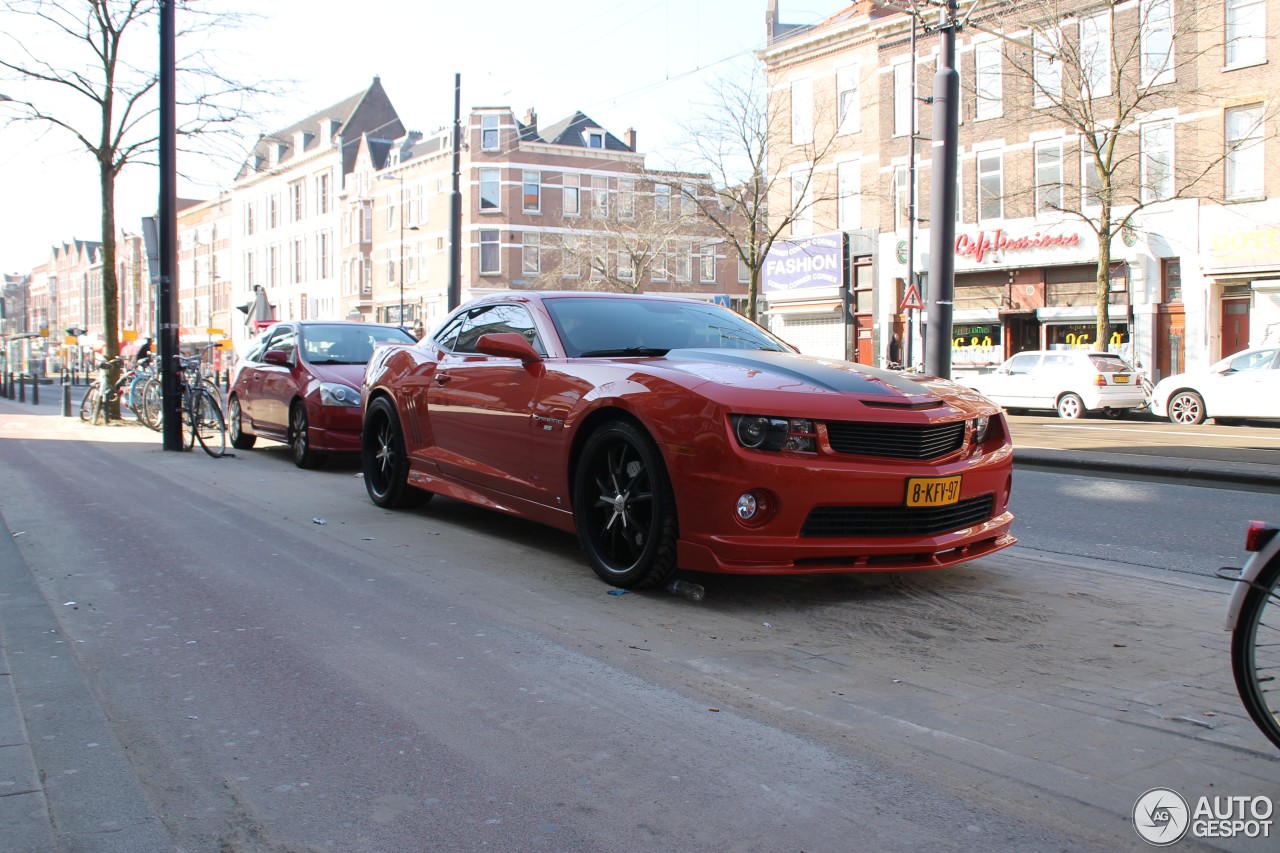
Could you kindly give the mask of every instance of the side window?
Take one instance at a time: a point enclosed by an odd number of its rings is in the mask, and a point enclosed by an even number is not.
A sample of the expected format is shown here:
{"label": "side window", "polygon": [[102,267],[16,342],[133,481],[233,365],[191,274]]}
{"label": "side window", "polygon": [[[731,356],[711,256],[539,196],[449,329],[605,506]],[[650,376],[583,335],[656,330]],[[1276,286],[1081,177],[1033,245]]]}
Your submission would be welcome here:
{"label": "side window", "polygon": [[1061,369],[1070,367],[1073,363],[1071,356],[1063,354],[1053,354],[1044,356],[1043,366],[1047,369]]}
{"label": "side window", "polygon": [[479,308],[468,313],[464,321],[454,347],[454,351],[460,353],[475,353],[477,340],[484,334],[509,332],[520,334],[528,341],[541,356],[546,354],[530,314],[523,306],[511,305],[494,305]]}
{"label": "side window", "polygon": [[1032,373],[1040,357],[1039,355],[1029,354],[1015,356],[1010,360],[1009,367],[1009,373],[1016,375],[1023,375]]}
{"label": "side window", "polygon": [[465,315],[460,315],[443,327],[433,338],[434,342],[443,349],[448,350],[453,350],[460,329],[468,317]]}
{"label": "side window", "polygon": [[1275,358],[1277,350],[1264,350],[1241,356],[1233,360],[1230,364],[1231,370],[1240,371],[1270,368]]}
{"label": "side window", "polygon": [[289,328],[285,328],[278,331],[268,343],[267,350],[284,352],[292,358],[296,348],[296,337],[293,329]]}

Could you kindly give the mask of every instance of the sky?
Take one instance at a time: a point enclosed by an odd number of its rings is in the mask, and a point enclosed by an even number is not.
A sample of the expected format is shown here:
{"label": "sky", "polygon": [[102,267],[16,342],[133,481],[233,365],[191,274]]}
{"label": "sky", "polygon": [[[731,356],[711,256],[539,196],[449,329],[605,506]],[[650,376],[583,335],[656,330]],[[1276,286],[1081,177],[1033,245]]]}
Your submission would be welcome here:
{"label": "sky", "polygon": [[[462,113],[475,106],[511,106],[519,116],[532,107],[543,127],[581,110],[618,137],[633,126],[651,167],[667,167],[697,104],[706,102],[716,81],[750,66],[752,51],[764,47],[766,0],[437,0],[385,0],[365,6],[339,0],[203,0],[204,8],[246,8],[261,16],[247,29],[219,36],[209,44],[218,67],[235,79],[284,81],[245,135],[244,151],[258,135],[280,129],[364,89],[378,76],[406,127],[429,133],[452,122],[454,73],[462,74]],[[5,124],[7,104],[0,97],[0,273],[24,273],[48,259],[51,247],[77,239],[100,241],[100,208],[94,162],[64,131],[40,131],[31,124]],[[138,232],[141,217],[155,212],[159,177],[153,165],[126,168],[117,187],[117,224],[126,230]],[[208,198],[231,186],[236,166],[179,155],[179,170],[198,180],[179,180],[179,197]],[[851,0],[778,0],[782,23],[814,23],[848,6]],[[133,61],[144,68],[157,61],[155,30],[140,30]],[[22,42],[37,56],[50,54],[66,43],[27,33]],[[0,13],[0,55],[11,55],[15,20],[11,12]],[[0,80],[0,94],[18,99],[27,94],[10,81]],[[185,28],[179,7],[178,30]],[[178,55],[188,49],[180,38]]]}

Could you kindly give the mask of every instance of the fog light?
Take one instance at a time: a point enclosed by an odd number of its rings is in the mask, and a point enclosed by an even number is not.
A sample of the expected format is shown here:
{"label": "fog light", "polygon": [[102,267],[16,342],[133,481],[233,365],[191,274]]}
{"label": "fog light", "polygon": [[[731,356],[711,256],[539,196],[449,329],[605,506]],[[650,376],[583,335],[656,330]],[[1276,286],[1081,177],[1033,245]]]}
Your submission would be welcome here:
{"label": "fog light", "polygon": [[736,510],[739,518],[744,521],[749,521],[755,518],[760,509],[758,500],[754,494],[748,492],[738,497]]}

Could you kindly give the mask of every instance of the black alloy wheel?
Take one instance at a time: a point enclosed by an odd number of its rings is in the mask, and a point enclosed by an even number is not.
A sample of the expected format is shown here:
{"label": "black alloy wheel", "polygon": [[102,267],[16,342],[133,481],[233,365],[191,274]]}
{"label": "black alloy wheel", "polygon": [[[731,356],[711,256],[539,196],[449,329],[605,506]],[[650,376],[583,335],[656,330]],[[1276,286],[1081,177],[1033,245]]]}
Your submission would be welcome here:
{"label": "black alloy wheel", "polygon": [[646,588],[663,584],[676,569],[677,518],[674,497],[660,451],[649,436],[628,421],[612,421],[599,428],[585,441],[574,477],[573,497],[575,524],[581,546],[594,571],[603,581],[621,588]]}
{"label": "black alloy wheel", "polygon": [[228,402],[228,428],[230,435],[230,442],[235,449],[242,450],[252,449],[256,442],[256,436],[244,433],[242,421],[243,415],[238,395],[232,394]]}
{"label": "black alloy wheel", "polygon": [[389,509],[404,508],[425,503],[432,497],[431,493],[410,486],[408,480],[409,466],[402,428],[393,403],[388,397],[378,397],[370,403],[363,424],[361,446],[363,477],[368,494],[375,505]]}

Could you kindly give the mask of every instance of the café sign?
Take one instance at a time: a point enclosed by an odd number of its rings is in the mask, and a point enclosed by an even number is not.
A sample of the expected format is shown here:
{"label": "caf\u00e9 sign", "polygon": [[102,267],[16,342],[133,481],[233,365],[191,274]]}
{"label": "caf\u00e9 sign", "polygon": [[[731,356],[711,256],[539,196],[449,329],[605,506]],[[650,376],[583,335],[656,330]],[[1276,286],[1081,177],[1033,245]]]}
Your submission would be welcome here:
{"label": "caf\u00e9 sign", "polygon": [[1002,228],[988,231],[981,231],[974,234],[961,234],[957,236],[955,251],[957,256],[970,258],[979,263],[989,255],[997,253],[1022,252],[1037,249],[1060,248],[1075,248],[1080,245],[1081,239],[1079,233],[1061,234],[1049,234],[1037,232],[1030,235],[1016,236],[1008,234]]}

